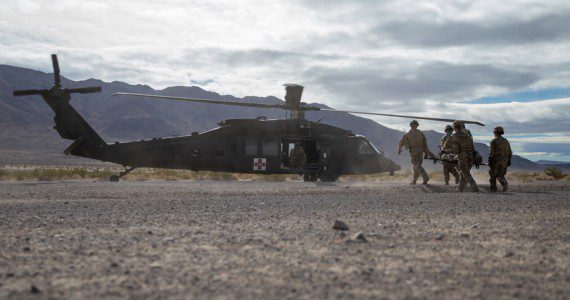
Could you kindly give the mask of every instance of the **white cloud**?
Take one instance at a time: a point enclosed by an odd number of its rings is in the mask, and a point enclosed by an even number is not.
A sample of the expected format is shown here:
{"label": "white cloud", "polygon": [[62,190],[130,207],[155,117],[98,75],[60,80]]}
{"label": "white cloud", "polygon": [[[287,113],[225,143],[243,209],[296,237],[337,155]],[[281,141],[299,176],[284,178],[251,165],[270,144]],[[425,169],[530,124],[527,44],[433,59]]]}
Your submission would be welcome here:
{"label": "white cloud", "polygon": [[[156,88],[200,82],[207,88],[223,94],[264,96],[268,95],[283,96],[282,83],[293,82],[305,84],[305,100],[320,102],[336,108],[481,120],[489,125],[502,124],[515,134],[535,133],[548,134],[568,132],[569,108],[568,99],[491,105],[457,103],[469,99],[531,89],[570,86],[570,32],[570,1],[455,1],[421,2],[412,0],[390,1],[263,1],[259,0],[233,1],[207,1],[93,0],[83,1],[61,0],[12,0],[0,5],[0,63],[51,71],[49,53],[59,52],[63,74],[73,79],[96,78],[151,85]],[[383,124],[399,129],[406,129],[408,120],[374,118]],[[422,122],[422,128],[442,130],[442,123]],[[490,128],[473,128],[476,133],[488,132]],[[519,146],[530,141],[518,139]]]}

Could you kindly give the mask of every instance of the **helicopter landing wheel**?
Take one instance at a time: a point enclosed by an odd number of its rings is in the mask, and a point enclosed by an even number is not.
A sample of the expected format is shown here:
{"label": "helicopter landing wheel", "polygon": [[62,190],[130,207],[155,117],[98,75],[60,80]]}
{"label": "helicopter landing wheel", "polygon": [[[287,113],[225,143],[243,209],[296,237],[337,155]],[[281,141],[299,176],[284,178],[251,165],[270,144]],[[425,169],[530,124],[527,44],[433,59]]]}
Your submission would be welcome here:
{"label": "helicopter landing wheel", "polygon": [[125,171],[119,173],[121,174],[117,175],[113,175],[110,177],[110,181],[113,182],[117,182],[121,179],[119,178],[122,177],[126,175],[135,169],[137,167],[126,167],[125,165]]}
{"label": "helicopter landing wheel", "polygon": [[318,174],[311,174],[305,173],[307,174],[303,174],[303,181],[306,182],[316,182],[318,179]]}

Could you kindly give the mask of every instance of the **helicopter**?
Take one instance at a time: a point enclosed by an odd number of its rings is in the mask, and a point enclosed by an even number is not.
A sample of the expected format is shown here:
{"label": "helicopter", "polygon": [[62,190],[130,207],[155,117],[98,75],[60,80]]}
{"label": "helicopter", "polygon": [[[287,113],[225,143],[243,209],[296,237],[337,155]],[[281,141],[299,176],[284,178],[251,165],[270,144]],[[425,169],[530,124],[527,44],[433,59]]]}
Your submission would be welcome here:
{"label": "helicopter", "polygon": [[[74,141],[63,152],[67,155],[71,155],[120,164],[124,167],[124,171],[110,177],[110,181],[117,182],[124,176],[135,169],[143,167],[239,173],[276,174],[301,174],[304,181],[336,181],[341,175],[388,173],[392,175],[402,167],[388,158],[365,137],[335,126],[305,119],[305,112],[316,111],[338,112],[408,118],[450,122],[455,120],[447,119],[352,111],[344,111],[311,106],[301,101],[303,86],[295,84],[285,84],[286,95],[284,103],[274,104],[253,103],[118,92],[112,96],[133,97],[141,97],[223,105],[272,109],[283,109],[290,112],[288,119],[268,119],[264,116],[253,119],[227,119],[218,123],[219,127],[201,133],[194,132],[187,136],[156,138],[149,140],[107,143],[70,104],[71,94],[79,94],[102,92],[101,86],[68,89],[62,86],[59,66],[56,53],[51,55],[54,72],[54,85],[51,89],[14,91],[13,96],[41,95],[54,112],[55,129],[62,138]],[[295,147],[301,147],[305,155],[305,161],[300,167],[292,163],[291,150]],[[478,122],[464,120],[466,124],[484,125]]]}

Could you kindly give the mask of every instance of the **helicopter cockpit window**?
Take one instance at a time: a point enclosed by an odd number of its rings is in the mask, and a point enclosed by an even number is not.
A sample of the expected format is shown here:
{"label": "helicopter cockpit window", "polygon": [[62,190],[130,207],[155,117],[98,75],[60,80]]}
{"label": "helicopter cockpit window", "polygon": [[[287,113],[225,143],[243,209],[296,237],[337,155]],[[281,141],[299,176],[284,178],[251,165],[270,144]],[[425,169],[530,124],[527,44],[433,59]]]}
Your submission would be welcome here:
{"label": "helicopter cockpit window", "polygon": [[245,142],[245,155],[249,156],[253,156],[257,155],[258,151],[257,150],[257,140],[253,139],[246,139]]}
{"label": "helicopter cockpit window", "polygon": [[359,140],[358,143],[358,153],[361,154],[365,155],[368,154],[377,154],[378,152],[368,141],[364,140]]}
{"label": "helicopter cockpit window", "polygon": [[276,141],[264,141],[262,144],[262,152],[263,156],[270,157],[274,157],[278,156],[278,142]]}

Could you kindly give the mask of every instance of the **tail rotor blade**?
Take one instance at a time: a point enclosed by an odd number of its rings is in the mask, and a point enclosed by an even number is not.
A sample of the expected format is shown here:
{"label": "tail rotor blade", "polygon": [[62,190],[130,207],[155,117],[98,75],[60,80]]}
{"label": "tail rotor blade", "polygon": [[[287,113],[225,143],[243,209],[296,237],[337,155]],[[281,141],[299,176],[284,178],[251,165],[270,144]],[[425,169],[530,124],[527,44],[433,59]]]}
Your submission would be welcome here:
{"label": "tail rotor blade", "polygon": [[52,59],[52,63],[54,71],[54,75],[55,85],[60,87],[61,83],[60,70],[58,62],[57,55],[56,54],[52,54],[51,57]]}
{"label": "tail rotor blade", "polygon": [[77,88],[65,89],[66,92],[71,93],[81,93],[79,94],[94,93],[101,92],[102,90],[103,89],[99,86],[92,86],[94,87]]}
{"label": "tail rotor blade", "polygon": [[50,91],[46,90],[40,90],[32,89],[30,90],[21,90],[15,91],[13,92],[13,96],[18,96],[35,95],[40,95],[44,93],[48,93]]}

